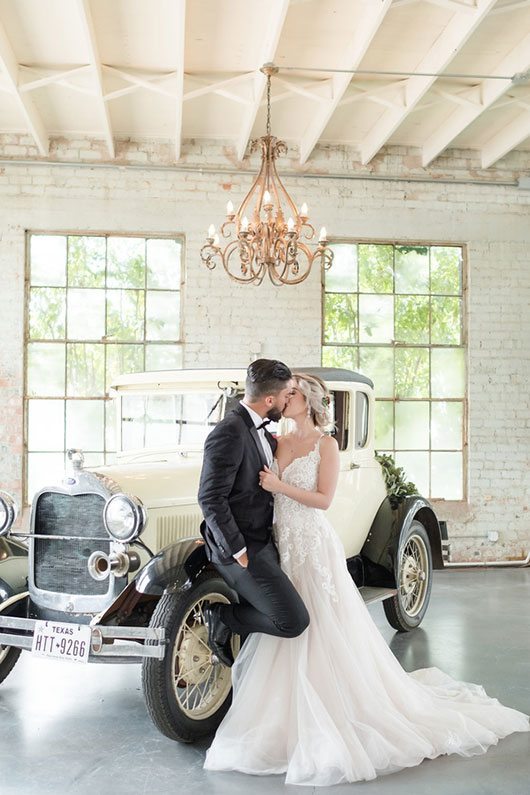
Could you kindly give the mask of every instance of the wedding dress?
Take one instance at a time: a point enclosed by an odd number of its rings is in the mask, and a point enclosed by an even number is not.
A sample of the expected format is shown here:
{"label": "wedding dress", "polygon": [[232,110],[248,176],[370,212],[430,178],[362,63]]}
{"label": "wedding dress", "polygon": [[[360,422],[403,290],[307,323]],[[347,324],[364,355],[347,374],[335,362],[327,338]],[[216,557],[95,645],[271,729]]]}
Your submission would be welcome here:
{"label": "wedding dress", "polygon": [[[529,717],[489,697],[479,685],[457,681],[436,668],[405,672],[381,636],[347,570],[342,544],[322,511],[307,507],[279,493],[275,498],[274,534],[282,566],[301,596],[310,614],[310,626],[300,637],[286,640],[263,634],[249,635],[233,667],[233,702],[206,755],[206,770],[232,770],[261,775],[286,773],[286,784],[323,786],[369,779],[419,764],[424,759],[455,753],[466,756],[483,753],[500,739],[513,732],[529,730]],[[310,491],[316,488],[320,458],[318,443],[314,450],[290,463],[280,477],[291,484]]]}

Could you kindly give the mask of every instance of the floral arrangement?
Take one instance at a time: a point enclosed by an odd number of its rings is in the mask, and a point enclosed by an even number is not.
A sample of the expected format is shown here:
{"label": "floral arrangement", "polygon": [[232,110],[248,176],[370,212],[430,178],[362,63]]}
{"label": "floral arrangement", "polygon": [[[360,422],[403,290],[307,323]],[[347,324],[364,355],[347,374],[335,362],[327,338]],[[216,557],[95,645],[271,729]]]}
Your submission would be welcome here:
{"label": "floral arrangement", "polygon": [[396,465],[392,456],[388,454],[379,454],[376,452],[375,457],[381,466],[391,507],[394,509],[407,497],[418,493],[416,485],[412,482],[407,480],[404,470]]}

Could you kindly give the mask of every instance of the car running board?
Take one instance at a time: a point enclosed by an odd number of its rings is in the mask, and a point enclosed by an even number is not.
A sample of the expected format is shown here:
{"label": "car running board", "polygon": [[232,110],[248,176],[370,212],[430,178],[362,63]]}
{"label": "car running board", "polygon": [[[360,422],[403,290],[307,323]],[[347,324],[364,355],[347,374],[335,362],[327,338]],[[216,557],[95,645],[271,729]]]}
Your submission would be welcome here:
{"label": "car running board", "polygon": [[397,594],[397,589],[378,587],[363,586],[359,588],[359,592],[366,604],[384,600],[394,596]]}

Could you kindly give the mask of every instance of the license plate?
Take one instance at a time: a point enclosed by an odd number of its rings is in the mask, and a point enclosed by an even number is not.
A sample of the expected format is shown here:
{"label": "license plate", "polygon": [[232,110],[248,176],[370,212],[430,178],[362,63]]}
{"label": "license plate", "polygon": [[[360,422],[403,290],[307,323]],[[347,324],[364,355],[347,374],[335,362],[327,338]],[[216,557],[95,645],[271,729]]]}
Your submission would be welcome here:
{"label": "license plate", "polygon": [[36,621],[35,626],[32,647],[32,653],[37,656],[54,658],[87,663],[89,654],[91,638],[91,630],[90,626],[48,621]]}

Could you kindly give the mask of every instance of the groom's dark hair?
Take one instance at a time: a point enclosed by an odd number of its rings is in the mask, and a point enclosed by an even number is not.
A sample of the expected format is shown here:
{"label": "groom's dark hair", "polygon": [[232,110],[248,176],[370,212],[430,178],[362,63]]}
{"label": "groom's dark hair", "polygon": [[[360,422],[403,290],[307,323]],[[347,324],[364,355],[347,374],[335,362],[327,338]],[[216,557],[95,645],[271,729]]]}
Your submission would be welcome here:
{"label": "groom's dark hair", "polygon": [[275,395],[285,388],[286,383],[292,378],[291,370],[282,362],[277,360],[263,359],[258,359],[250,364],[247,370],[246,386],[245,387],[247,396],[252,399],[257,400],[268,395]]}

